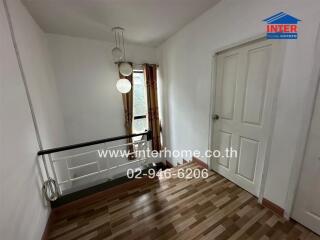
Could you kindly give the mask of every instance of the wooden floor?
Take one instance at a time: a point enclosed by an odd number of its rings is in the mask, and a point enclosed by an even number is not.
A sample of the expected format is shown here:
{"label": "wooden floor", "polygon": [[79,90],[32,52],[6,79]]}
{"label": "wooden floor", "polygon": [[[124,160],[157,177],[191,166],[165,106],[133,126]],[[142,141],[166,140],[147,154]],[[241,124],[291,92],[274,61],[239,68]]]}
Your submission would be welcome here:
{"label": "wooden floor", "polygon": [[[168,179],[148,180],[138,187],[125,192],[120,192],[103,196],[96,200],[83,206],[67,207],[56,210],[49,227],[49,239],[86,239],[124,239],[128,240],[137,239],[181,239],[185,240],[198,239],[302,239],[312,240],[320,239],[318,236],[296,223],[287,221],[257,203],[257,199],[250,194],[214,172],[209,172],[209,177],[205,179],[191,179],[187,180],[175,178]],[[181,166],[179,168],[201,168],[193,163]],[[178,167],[172,170],[177,171]]]}

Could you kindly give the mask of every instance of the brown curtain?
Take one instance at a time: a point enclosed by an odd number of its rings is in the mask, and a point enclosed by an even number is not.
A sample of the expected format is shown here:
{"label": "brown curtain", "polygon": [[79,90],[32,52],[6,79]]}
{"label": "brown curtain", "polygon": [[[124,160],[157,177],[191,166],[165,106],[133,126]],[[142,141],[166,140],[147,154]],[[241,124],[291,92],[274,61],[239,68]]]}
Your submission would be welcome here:
{"label": "brown curtain", "polygon": [[[131,135],[133,133],[132,129],[133,117],[133,78],[132,74],[129,76],[123,76],[119,70],[119,75],[120,79],[124,79],[122,78],[128,79],[131,83],[132,88],[131,91],[125,94],[122,94],[123,103],[125,120],[125,125],[126,133],[127,135]],[[133,153],[134,151],[134,149],[132,145],[129,145],[128,148],[129,153]],[[128,159],[131,160],[135,159],[135,155],[134,154],[130,154]],[[127,140],[127,143],[132,143],[132,139],[131,138]],[[130,63],[131,65],[133,64],[131,63]],[[119,62],[119,64],[118,67],[120,64]]]}
{"label": "brown curtain", "polygon": [[157,66],[153,64],[145,64],[145,77],[147,85],[148,108],[149,128],[152,132],[152,149],[157,151],[161,150],[160,132],[160,128],[159,113],[158,106],[157,85]]}

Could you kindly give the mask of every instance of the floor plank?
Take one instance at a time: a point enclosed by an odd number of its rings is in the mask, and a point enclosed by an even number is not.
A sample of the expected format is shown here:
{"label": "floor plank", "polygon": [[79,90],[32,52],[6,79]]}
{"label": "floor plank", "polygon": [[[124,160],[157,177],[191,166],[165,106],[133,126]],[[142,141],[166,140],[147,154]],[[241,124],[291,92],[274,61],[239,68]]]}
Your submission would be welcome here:
{"label": "floor plank", "polygon": [[[182,179],[175,177],[168,179],[161,175],[158,181],[148,181],[143,185],[125,192],[121,192],[98,200],[89,204],[64,211],[57,210],[58,214],[55,214],[49,227],[49,240],[66,240],[81,239],[85,240],[116,239],[184,239],[199,239],[203,240],[208,239],[260,239],[264,240],[273,239],[291,239],[320,240],[320,237],[295,222],[287,221],[260,205],[255,197],[216,173],[209,171],[209,177],[205,179]],[[195,163],[190,163],[171,169],[171,173],[178,173],[180,168],[202,169]]]}

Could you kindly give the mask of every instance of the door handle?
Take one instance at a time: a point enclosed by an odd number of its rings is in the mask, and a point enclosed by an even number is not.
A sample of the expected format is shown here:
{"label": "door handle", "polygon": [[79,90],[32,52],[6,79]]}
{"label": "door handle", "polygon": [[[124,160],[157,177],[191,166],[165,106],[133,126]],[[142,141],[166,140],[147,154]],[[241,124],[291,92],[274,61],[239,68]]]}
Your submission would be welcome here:
{"label": "door handle", "polygon": [[212,118],[214,121],[221,119],[219,118],[221,117],[217,114],[214,114]]}

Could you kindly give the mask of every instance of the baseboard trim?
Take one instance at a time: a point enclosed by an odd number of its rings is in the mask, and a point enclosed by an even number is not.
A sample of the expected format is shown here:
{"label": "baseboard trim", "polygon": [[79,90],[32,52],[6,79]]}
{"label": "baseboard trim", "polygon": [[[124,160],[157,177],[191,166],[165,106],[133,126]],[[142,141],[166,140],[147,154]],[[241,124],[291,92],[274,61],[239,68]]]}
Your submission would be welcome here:
{"label": "baseboard trim", "polygon": [[262,205],[267,208],[271,210],[278,215],[282,217],[284,216],[284,209],[272,202],[264,198],[262,200]]}
{"label": "baseboard trim", "polygon": [[208,164],[195,157],[192,157],[192,162],[194,162],[201,166],[202,167],[206,169],[208,169]]}
{"label": "baseboard trim", "polygon": [[170,168],[173,168],[173,166],[170,162],[166,160],[166,166]]}

